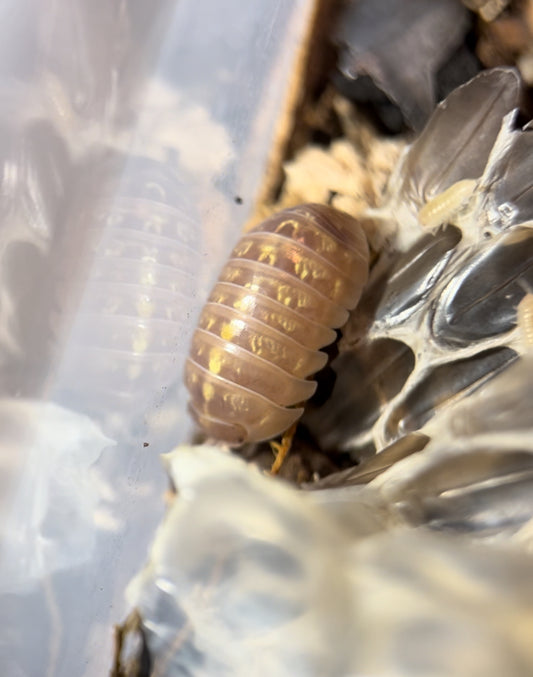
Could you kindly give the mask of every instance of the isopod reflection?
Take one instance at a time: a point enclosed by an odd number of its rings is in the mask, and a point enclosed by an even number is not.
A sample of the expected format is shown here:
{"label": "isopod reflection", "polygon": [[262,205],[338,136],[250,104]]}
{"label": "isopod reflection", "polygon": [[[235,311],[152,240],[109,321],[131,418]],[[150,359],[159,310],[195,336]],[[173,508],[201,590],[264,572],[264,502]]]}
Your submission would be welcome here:
{"label": "isopod reflection", "polygon": [[[142,157],[132,157],[121,175],[120,158],[96,160],[89,173],[91,182],[75,203],[84,221],[85,230],[95,243],[87,248],[90,253],[90,273],[72,330],[70,343],[62,359],[60,399],[101,420],[107,433],[112,435],[116,428],[128,428],[150,409],[160,393],[170,393],[176,378],[174,365],[179,357],[180,339],[188,330],[187,315],[194,307],[200,257],[194,205],[188,195],[187,184],[180,170]],[[185,360],[186,348],[180,355]]]}
{"label": "isopod reflection", "polygon": [[190,408],[196,421],[208,436],[233,444],[270,439],[288,429],[303,413],[301,404],[315,393],[316,383],[307,379],[326,364],[327,356],[318,350],[336,339],[334,329],[345,324],[350,309],[356,306],[367,279],[369,254],[366,238],[360,224],[349,215],[319,204],[307,204],[280,212],[264,221],[242,237],[227,261],[201,315],[186,366],[186,382],[190,395]]}

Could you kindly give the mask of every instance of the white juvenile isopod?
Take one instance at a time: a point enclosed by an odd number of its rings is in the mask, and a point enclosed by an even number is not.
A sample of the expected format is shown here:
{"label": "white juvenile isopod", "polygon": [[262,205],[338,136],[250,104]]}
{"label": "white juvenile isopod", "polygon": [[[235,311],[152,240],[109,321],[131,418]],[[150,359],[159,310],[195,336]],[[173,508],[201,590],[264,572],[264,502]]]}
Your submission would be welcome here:
{"label": "white juvenile isopod", "polygon": [[517,307],[517,324],[519,331],[519,340],[522,348],[525,353],[533,353],[533,293],[527,293],[520,302]]}
{"label": "white juvenile isopod", "polygon": [[418,218],[421,225],[428,228],[433,228],[450,221],[454,217],[466,206],[472,195],[478,182],[473,179],[464,179],[455,183],[422,206],[418,213]]}

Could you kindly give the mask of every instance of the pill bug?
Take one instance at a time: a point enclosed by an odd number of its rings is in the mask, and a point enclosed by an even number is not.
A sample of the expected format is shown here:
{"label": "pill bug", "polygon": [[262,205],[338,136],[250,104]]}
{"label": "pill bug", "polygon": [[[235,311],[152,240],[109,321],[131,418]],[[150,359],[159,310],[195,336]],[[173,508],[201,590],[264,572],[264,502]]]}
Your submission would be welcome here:
{"label": "pill bug", "polygon": [[307,379],[325,365],[328,356],[318,350],[336,339],[335,328],[342,326],[357,303],[367,279],[369,254],[366,238],[360,224],[349,215],[320,204],[307,204],[280,212],[264,221],[242,237],[232,252],[201,314],[185,369],[185,378],[190,397],[190,410],[197,423],[208,436],[234,445],[271,439],[289,428],[302,414],[301,404],[311,397],[316,388],[316,382]]}

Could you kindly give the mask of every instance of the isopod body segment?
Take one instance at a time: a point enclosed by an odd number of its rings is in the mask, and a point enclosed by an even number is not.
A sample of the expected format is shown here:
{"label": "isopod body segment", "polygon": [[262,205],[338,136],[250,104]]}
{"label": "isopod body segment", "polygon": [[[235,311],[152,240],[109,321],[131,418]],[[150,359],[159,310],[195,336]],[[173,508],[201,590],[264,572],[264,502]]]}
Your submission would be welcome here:
{"label": "isopod body segment", "polygon": [[190,409],[197,423],[209,437],[235,445],[271,439],[289,428],[302,414],[301,404],[311,397],[317,384],[308,378],[326,364],[327,356],[319,350],[337,337],[334,329],[342,326],[348,318],[348,311],[357,304],[368,276],[369,254],[367,241],[361,225],[352,216],[320,204],[306,204],[277,213],[264,221],[243,236],[233,250],[201,314],[185,369],[185,378],[190,397]]}

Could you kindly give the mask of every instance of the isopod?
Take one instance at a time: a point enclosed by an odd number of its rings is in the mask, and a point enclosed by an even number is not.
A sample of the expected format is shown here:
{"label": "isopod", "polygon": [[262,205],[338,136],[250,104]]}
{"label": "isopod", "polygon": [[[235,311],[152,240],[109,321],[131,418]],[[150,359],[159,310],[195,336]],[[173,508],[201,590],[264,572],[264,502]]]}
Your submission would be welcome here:
{"label": "isopod", "polygon": [[526,293],[518,305],[517,310],[517,324],[519,328],[522,348],[527,353],[531,353],[533,348],[533,293]]}
{"label": "isopod", "polygon": [[455,183],[422,206],[417,214],[421,225],[429,228],[433,228],[447,222],[459,213],[466,205],[470,199],[477,185],[477,181],[472,179],[464,179]]}
{"label": "isopod", "polygon": [[304,410],[300,405],[313,395],[317,382],[308,379],[326,364],[327,355],[319,350],[336,339],[335,328],[341,327],[348,318],[348,311],[356,306],[368,277],[369,251],[364,231],[357,220],[345,213],[320,204],[306,204],[280,212],[268,218],[242,237],[231,254],[201,314],[185,369],[185,378],[190,397],[190,410],[197,423],[209,437],[235,445],[271,439],[284,432],[298,420]]}

